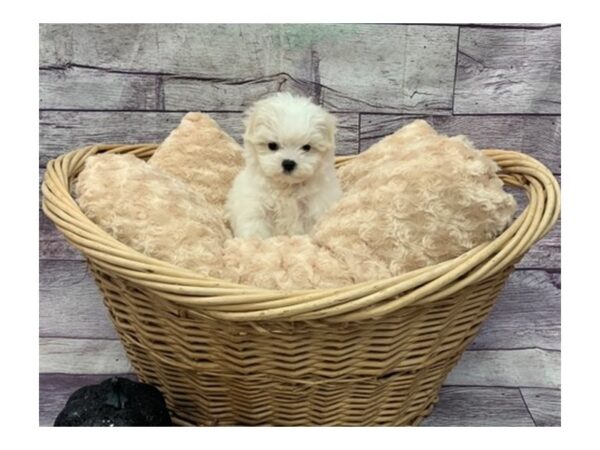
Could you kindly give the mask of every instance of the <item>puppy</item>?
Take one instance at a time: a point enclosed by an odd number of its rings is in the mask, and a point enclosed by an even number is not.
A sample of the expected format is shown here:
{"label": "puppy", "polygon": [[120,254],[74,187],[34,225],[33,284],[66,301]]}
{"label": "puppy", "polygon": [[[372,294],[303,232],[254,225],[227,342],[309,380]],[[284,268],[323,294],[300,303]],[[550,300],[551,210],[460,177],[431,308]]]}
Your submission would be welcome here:
{"label": "puppy", "polygon": [[288,93],[278,93],[255,103],[247,112],[245,118],[244,150],[245,166],[235,179],[225,206],[225,211],[235,237],[255,237],[266,238],[278,235],[308,234],[318,218],[340,198],[342,192],[334,168],[336,120],[332,115],[306,98],[296,97]]}

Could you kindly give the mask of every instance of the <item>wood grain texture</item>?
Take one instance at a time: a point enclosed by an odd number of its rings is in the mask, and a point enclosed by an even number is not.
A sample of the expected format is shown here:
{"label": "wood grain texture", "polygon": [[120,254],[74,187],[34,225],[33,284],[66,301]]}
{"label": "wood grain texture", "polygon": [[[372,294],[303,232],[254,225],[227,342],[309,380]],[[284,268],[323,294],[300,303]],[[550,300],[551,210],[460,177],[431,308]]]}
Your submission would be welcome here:
{"label": "wood grain texture", "polygon": [[561,426],[561,391],[555,389],[521,388],[521,392],[536,425],[539,426]]}
{"label": "wood grain texture", "polygon": [[496,350],[466,351],[458,364],[445,381],[445,385],[521,387],[537,387],[560,388],[560,352],[537,349],[525,349],[523,350]]}
{"label": "wood grain texture", "polygon": [[[286,25],[273,29],[273,42],[280,42],[271,49],[269,60],[278,59],[285,61],[278,72],[267,72],[259,78],[249,78],[245,73],[222,80],[166,78],[164,82],[165,110],[188,109],[200,106],[206,109],[227,109],[235,106],[246,107],[257,98],[270,92],[285,91],[307,95],[330,109],[340,111],[379,111],[410,112],[423,111],[450,112],[454,69],[453,48],[456,44],[457,29],[429,27],[392,25],[375,27],[367,25],[305,25]],[[283,56],[276,54],[283,51]]]}
{"label": "wood grain texture", "polygon": [[487,349],[505,349],[540,348],[550,350],[560,350],[561,344],[561,305],[560,274],[554,274],[539,270],[530,271],[515,271],[510,277],[489,317],[485,322],[469,348],[482,350]]}
{"label": "wood grain texture", "polygon": [[100,292],[86,266],[84,261],[61,261],[41,260],[40,265],[40,301],[39,336],[105,339],[117,339],[117,335],[111,322],[107,310],[104,305]]}
{"label": "wood grain texture", "polygon": [[225,79],[221,80],[178,77],[165,77],[163,82],[164,102],[164,109],[168,111],[173,110],[191,110],[198,109],[215,111],[224,110],[244,110],[257,100],[275,92],[289,92],[297,95],[306,96],[318,100],[315,96],[316,89],[314,83],[295,79],[286,73],[277,73],[272,75],[267,75],[256,78],[237,80]]}
{"label": "wood grain texture", "polygon": [[544,163],[554,173],[561,173],[561,116],[488,115],[480,116],[425,116],[411,115],[407,116],[389,115],[361,114],[360,145],[361,151],[365,151],[372,145],[386,136],[393,133],[406,124],[416,119],[424,119],[437,131],[442,134],[453,135],[463,134],[471,140],[476,148],[493,148],[519,150],[530,155]]}
{"label": "wood grain texture", "polygon": [[535,425],[520,394],[518,389],[495,388],[459,387],[443,387],[440,393],[440,400],[430,415],[422,422],[421,426],[520,426],[531,426]]}
{"label": "wood grain texture", "polygon": [[[39,210],[39,255],[40,267],[43,261],[48,260],[76,260],[83,261],[84,259],[81,253],[68,243],[61,233],[56,228],[52,222],[44,215],[43,211]],[[42,287],[41,282],[39,287]]]}
{"label": "wood grain texture", "polygon": [[83,146],[98,143],[120,143],[124,144],[160,142],[178,125],[184,113],[97,112],[55,111],[40,111],[40,167],[46,167],[49,160],[69,151]]}
{"label": "wood grain texture", "polygon": [[53,70],[40,70],[39,77],[39,109],[117,109],[134,110],[157,109],[161,108],[160,97],[160,79],[154,76],[114,73],[74,67],[67,67]]}
{"label": "wood grain texture", "polygon": [[120,340],[77,339],[53,338],[40,338],[39,347],[39,373],[93,374],[131,373],[133,370],[126,356]]}
{"label": "wood grain texture", "polygon": [[494,29],[474,28],[461,29],[459,42],[455,92],[453,113],[457,114],[472,113],[535,113],[560,114],[561,99],[560,94],[561,70],[560,48],[561,42],[561,27],[555,27],[539,30],[524,30],[520,29],[499,31]]}
{"label": "wood grain texture", "polygon": [[309,24],[245,24],[219,25],[215,24],[79,25],[47,24],[40,26],[40,66],[49,69],[73,67],[90,68],[105,71],[165,76],[164,103],[166,109],[188,109],[192,101],[195,109],[210,109],[218,105],[227,105],[226,110],[241,109],[252,97],[283,88],[298,89],[337,111],[428,112],[451,112],[458,27],[446,26],[342,24],[337,25]]}
{"label": "wood grain texture", "polygon": [[234,79],[241,76],[256,78],[268,74],[289,71],[287,64],[290,58],[284,55],[286,48],[280,45],[281,26],[260,24],[41,24],[40,29],[40,66],[47,67],[74,65],[96,67],[104,70],[223,79]]}
{"label": "wood grain texture", "polygon": [[[436,111],[440,113],[450,113],[455,63],[455,50],[459,28],[449,27],[399,26],[339,25],[332,28],[311,29],[313,58],[318,64],[319,83],[323,85],[320,97],[325,106],[337,109],[356,111],[399,112],[403,113],[412,112]],[[325,29],[332,39],[322,35]]]}
{"label": "wood grain texture", "polygon": [[[39,426],[53,426],[55,420],[57,416],[64,407],[69,397],[76,391],[82,387],[100,383],[111,376],[103,375],[75,375],[53,374],[39,374],[39,381],[40,388],[39,395]],[[114,374],[114,376],[122,377],[137,381],[137,376],[131,374]]]}

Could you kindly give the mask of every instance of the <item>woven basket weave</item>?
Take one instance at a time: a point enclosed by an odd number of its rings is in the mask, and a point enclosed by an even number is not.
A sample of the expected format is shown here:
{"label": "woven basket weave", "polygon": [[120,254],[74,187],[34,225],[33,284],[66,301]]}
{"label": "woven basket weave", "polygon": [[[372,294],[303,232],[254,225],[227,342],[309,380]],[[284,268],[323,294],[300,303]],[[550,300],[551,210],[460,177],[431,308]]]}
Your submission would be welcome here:
{"label": "woven basket weave", "polygon": [[[175,423],[186,425],[415,425],[433,409],[441,385],[479,329],[514,266],[527,250],[549,231],[558,218],[560,205],[559,187],[553,175],[535,159],[515,151],[483,150],[502,167],[500,175],[505,183],[526,190],[529,202],[521,214],[501,236],[452,260],[388,279],[333,289],[286,292],[261,289],[209,278],[142,254],[122,244],[91,222],[83,213],[70,194],[71,185],[87,157],[100,152],[131,153],[147,160],[158,145],[92,145],[64,155],[48,163],[43,185],[43,210],[69,241],[85,255],[128,356],[140,380],[157,386],[165,397]],[[340,157],[336,164],[343,164],[353,157]]]}

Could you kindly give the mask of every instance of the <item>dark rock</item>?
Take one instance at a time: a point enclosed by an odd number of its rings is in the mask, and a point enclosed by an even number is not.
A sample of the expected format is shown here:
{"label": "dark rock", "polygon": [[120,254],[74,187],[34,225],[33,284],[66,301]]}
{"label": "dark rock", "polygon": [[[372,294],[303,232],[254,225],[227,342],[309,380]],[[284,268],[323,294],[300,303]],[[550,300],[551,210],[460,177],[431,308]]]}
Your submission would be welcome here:
{"label": "dark rock", "polygon": [[78,390],[70,396],[64,409],[60,412],[55,421],[54,426],[172,426],[170,417],[162,394],[154,387],[150,385],[136,382],[123,378],[114,377],[96,385],[86,386]]}

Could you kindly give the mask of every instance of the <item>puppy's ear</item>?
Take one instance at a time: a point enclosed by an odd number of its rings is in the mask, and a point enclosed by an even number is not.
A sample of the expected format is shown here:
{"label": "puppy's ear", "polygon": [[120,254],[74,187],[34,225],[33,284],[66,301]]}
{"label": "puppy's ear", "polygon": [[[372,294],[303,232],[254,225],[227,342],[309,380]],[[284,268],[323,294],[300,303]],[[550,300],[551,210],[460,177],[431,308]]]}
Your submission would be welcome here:
{"label": "puppy's ear", "polygon": [[249,136],[251,136],[255,130],[257,118],[257,114],[255,114],[256,110],[254,105],[245,111],[243,118],[243,123],[245,127],[244,140],[247,140]]}
{"label": "puppy's ear", "polygon": [[245,135],[249,136],[253,134],[260,121],[262,116],[266,113],[265,107],[269,100],[276,98],[280,94],[277,93],[264,96],[256,101],[244,112],[243,119],[243,123],[245,127]]}
{"label": "puppy's ear", "polygon": [[335,135],[336,133],[338,120],[334,115],[328,112],[323,110],[322,121],[322,131],[325,138],[331,145],[332,147],[335,146]]}

